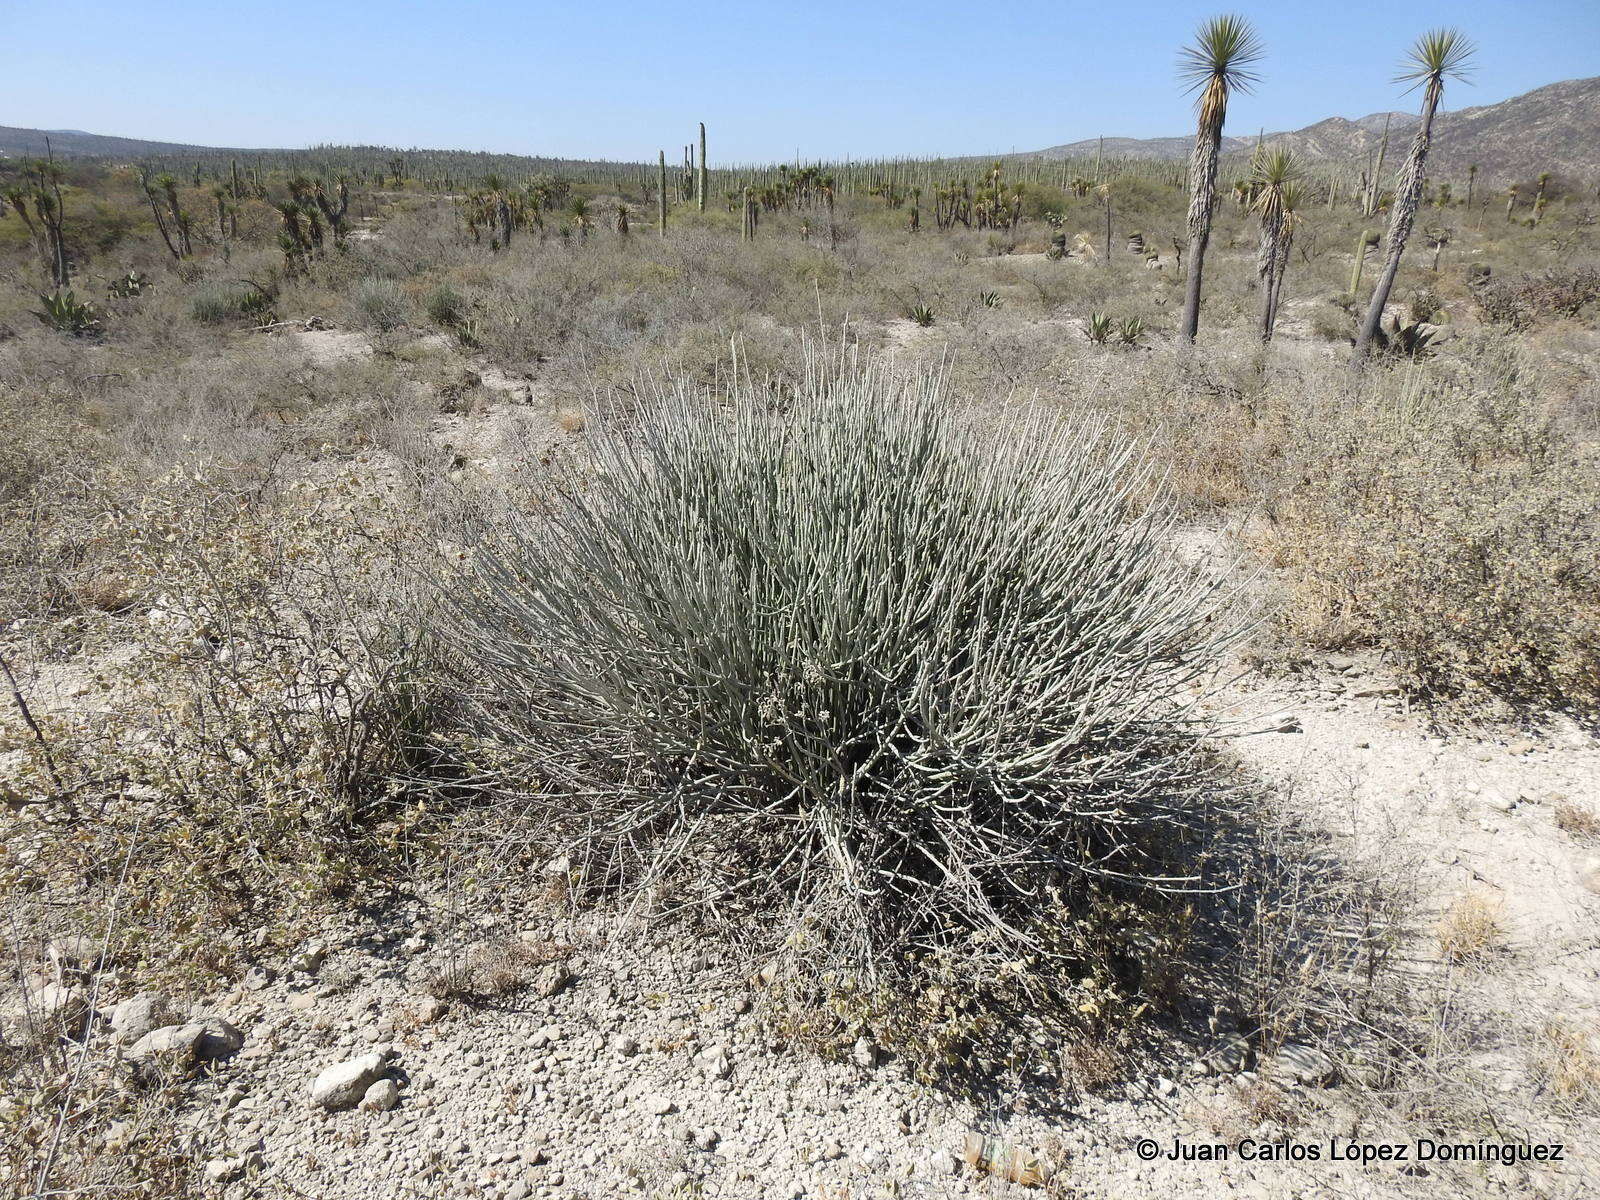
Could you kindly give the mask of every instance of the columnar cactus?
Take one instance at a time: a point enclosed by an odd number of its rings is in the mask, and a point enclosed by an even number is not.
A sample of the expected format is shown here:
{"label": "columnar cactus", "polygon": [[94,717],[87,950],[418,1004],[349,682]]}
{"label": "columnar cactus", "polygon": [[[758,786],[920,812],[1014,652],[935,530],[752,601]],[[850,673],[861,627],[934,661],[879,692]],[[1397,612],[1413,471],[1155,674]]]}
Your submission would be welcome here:
{"label": "columnar cactus", "polygon": [[697,193],[698,210],[703,214],[706,210],[708,187],[708,172],[706,156],[706,128],[704,122],[699,122],[699,171]]}
{"label": "columnar cactus", "polygon": [[754,239],[759,219],[760,206],[750,187],[746,186],[743,190],[743,211],[742,240],[750,241]]}

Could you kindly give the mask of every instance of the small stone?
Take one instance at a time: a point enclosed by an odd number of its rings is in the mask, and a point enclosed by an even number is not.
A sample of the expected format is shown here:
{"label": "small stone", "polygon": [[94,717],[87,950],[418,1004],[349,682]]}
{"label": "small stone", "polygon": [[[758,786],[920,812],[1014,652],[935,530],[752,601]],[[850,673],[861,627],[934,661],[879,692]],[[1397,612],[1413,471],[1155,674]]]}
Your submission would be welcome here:
{"label": "small stone", "polygon": [[1590,892],[1600,896],[1600,858],[1589,858],[1580,863],[1578,870],[1578,881],[1580,885]]}
{"label": "small stone", "polygon": [[1329,1056],[1314,1047],[1301,1043],[1290,1042],[1285,1044],[1277,1055],[1277,1063],[1298,1083],[1314,1087],[1328,1087],[1337,1079],[1337,1067]]}
{"label": "small stone", "polygon": [[244,1173],[245,1161],[243,1157],[238,1158],[216,1159],[210,1160],[205,1164],[204,1173],[207,1182],[214,1184],[225,1184],[235,1181]]}
{"label": "small stone", "polygon": [[148,992],[136,995],[119,1003],[112,1011],[110,1023],[117,1042],[126,1044],[138,1041],[154,1030],[183,1023],[183,1016],[168,996],[158,993]]}
{"label": "small stone", "polygon": [[1515,808],[1516,802],[1514,798],[1496,789],[1491,789],[1483,795],[1482,800],[1486,807],[1502,813],[1510,813]]}
{"label": "small stone", "polygon": [[332,1111],[339,1111],[351,1108],[362,1101],[368,1088],[387,1071],[387,1057],[382,1053],[374,1052],[326,1068],[314,1080],[311,1091],[311,1100],[314,1105]]}
{"label": "small stone", "polygon": [[365,1111],[378,1112],[389,1112],[399,1104],[400,1092],[397,1082],[390,1078],[381,1078],[374,1082],[365,1090],[359,1106]]}
{"label": "small stone", "polygon": [[1177,1089],[1177,1085],[1172,1079],[1163,1076],[1157,1078],[1157,1091],[1162,1096],[1171,1096]]}
{"label": "small stone", "polygon": [[532,983],[532,989],[539,998],[550,998],[560,992],[573,978],[572,974],[563,964],[549,964],[539,970]]}
{"label": "small stone", "polygon": [[631,1036],[619,1034],[612,1038],[610,1043],[612,1051],[624,1057],[632,1057],[638,1052],[638,1044]]}
{"label": "small stone", "polygon": [[328,948],[321,942],[310,942],[289,961],[292,970],[306,974],[314,974],[320,969],[328,954]]}
{"label": "small stone", "polygon": [[659,1093],[652,1093],[643,1098],[643,1103],[646,1110],[653,1115],[665,1116],[675,1111],[676,1105],[671,1099]]}
{"label": "small stone", "polygon": [[865,1069],[870,1069],[877,1064],[879,1053],[877,1046],[868,1038],[864,1036],[857,1039],[852,1049],[852,1060],[857,1065]]}

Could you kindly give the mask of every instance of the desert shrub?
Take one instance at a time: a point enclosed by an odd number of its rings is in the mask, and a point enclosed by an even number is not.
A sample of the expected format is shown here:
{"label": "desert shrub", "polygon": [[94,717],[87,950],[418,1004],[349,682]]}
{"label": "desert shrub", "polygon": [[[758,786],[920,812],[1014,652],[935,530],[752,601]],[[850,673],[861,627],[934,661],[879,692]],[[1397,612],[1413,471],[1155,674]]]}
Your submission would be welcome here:
{"label": "desert shrub", "polygon": [[1444,304],[1432,288],[1422,287],[1412,291],[1409,303],[1409,318],[1412,323],[1434,323],[1444,311]]}
{"label": "desert shrub", "polygon": [[189,310],[193,319],[202,324],[223,324],[246,317],[259,318],[271,312],[272,297],[254,286],[243,283],[216,283],[201,286],[190,299]]}
{"label": "desert shrub", "polygon": [[383,332],[399,328],[405,324],[410,313],[410,302],[402,287],[394,281],[380,278],[366,278],[358,282],[352,291],[352,301],[361,319],[370,327]]}
{"label": "desert shrub", "polygon": [[1518,329],[1525,329],[1542,320],[1576,317],[1589,305],[1600,299],[1600,269],[1583,266],[1551,269],[1540,274],[1528,274],[1516,280],[1490,278],[1473,287],[1474,299],[1486,320]]}
{"label": "desert shrub", "polygon": [[[1134,959],[1165,879],[1199,869],[1181,848],[1218,792],[1195,745],[1207,727],[1190,706],[1190,690],[1233,634],[1217,593],[1169,555],[1170,512],[1140,503],[1150,469],[1108,422],[1029,409],[986,415],[946,400],[938,372],[901,376],[850,355],[813,354],[799,385],[738,384],[710,395],[681,380],[661,387],[631,426],[605,421],[592,433],[593,464],[569,464],[543,502],[487,538],[473,570],[449,598],[446,635],[462,657],[465,732],[514,791],[540,781],[537,813],[583,840],[597,885],[654,894],[737,921],[758,952],[784,954],[803,977],[865,986],[932,960],[985,958],[991,971],[1033,950],[1056,962],[1085,928]],[[985,972],[950,971],[977,989]]]}
{"label": "desert shrub", "polygon": [[[399,629],[385,559],[337,534],[310,508],[261,507],[211,480],[166,480],[105,523],[116,529],[126,592],[140,598],[137,615],[116,632],[126,657],[106,670],[103,704],[42,718],[45,738],[0,740],[0,749],[23,751],[23,759],[0,780],[0,799],[16,816],[6,833],[25,841],[67,824],[75,836],[38,860],[5,863],[0,886],[45,902],[55,918],[93,927],[105,901],[108,865],[124,862],[122,935],[154,976],[202,984],[228,969],[236,922],[282,929],[337,891],[390,866],[425,823],[405,781],[416,769],[427,730],[427,704],[414,644]],[[341,518],[359,525],[371,514],[345,503]]]}
{"label": "desert shrub", "polygon": [[1600,495],[1592,468],[1548,413],[1538,379],[1510,349],[1490,345],[1449,371],[1426,377],[1377,377],[1324,426],[1303,426],[1295,462],[1306,473],[1283,505],[1273,550],[1290,569],[1294,594],[1282,619],[1295,636],[1326,644],[1357,642],[1381,646],[1393,654],[1418,689],[1437,697],[1596,711],[1600,706]]}
{"label": "desert shrub", "polygon": [[430,320],[441,327],[448,329],[454,329],[462,325],[468,314],[468,302],[459,292],[447,283],[441,283],[430,289],[424,299],[424,308]]}
{"label": "desert shrub", "polygon": [[1354,324],[1348,313],[1341,311],[1333,305],[1320,304],[1313,311],[1310,318],[1310,324],[1313,335],[1320,340],[1332,342],[1349,342],[1354,332]]}
{"label": "desert shrub", "polygon": [[79,337],[92,336],[102,331],[102,323],[97,310],[92,303],[78,300],[72,289],[59,290],[39,296],[40,307],[33,313],[41,323],[56,331]]}

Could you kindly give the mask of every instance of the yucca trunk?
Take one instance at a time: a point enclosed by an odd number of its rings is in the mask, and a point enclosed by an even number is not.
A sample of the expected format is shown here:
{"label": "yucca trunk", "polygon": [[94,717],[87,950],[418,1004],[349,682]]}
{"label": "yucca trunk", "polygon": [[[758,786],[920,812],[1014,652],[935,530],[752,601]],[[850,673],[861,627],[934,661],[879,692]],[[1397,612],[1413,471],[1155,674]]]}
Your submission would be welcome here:
{"label": "yucca trunk", "polygon": [[1260,293],[1260,337],[1265,342],[1271,339],[1275,305],[1277,275],[1280,257],[1279,251],[1285,222],[1281,213],[1263,213],[1261,235],[1257,258],[1258,281]]}
{"label": "yucca trunk", "polygon": [[1442,91],[1442,85],[1431,83],[1426,91],[1420,124],[1397,185],[1389,230],[1386,262],[1378,279],[1355,345],[1355,356],[1358,361],[1367,354],[1380,326],[1384,308],[1393,288],[1406,242],[1412,229],[1422,193],[1425,162],[1431,143],[1431,128]]}
{"label": "yucca trunk", "polygon": [[1270,306],[1265,334],[1265,338],[1269,341],[1274,328],[1282,296],[1294,231],[1294,219],[1291,215],[1284,220],[1276,251],[1276,259]]}
{"label": "yucca trunk", "polygon": [[1198,329],[1204,257],[1209,237],[1215,198],[1215,188],[1226,99],[1220,89],[1214,84],[1209,87],[1201,109],[1201,117],[1191,158],[1190,175],[1191,198],[1188,213],[1188,269],[1181,335],[1191,343],[1195,339]]}

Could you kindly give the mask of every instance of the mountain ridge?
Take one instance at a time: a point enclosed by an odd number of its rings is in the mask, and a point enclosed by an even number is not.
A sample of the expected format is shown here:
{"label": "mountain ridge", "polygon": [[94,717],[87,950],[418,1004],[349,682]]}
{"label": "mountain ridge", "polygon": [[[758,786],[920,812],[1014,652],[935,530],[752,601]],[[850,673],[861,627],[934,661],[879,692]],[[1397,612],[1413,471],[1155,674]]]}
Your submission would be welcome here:
{"label": "mountain ridge", "polygon": [[[1556,82],[1492,104],[1438,113],[1428,165],[1436,172],[1462,173],[1475,162],[1485,183],[1509,182],[1548,171],[1571,175],[1600,175],[1600,80],[1600,76]],[[1333,116],[1299,129],[1260,134],[1266,143],[1285,146],[1313,162],[1363,166],[1381,142],[1385,119],[1390,119],[1390,162],[1397,162],[1406,151],[1419,115],[1406,112],[1376,112],[1357,119]],[[1179,160],[1189,155],[1194,137],[1104,138],[1104,153],[1118,157]],[[1033,153],[1047,159],[1093,157],[1102,143],[1098,138],[1060,144]],[[1223,154],[1249,154],[1258,137],[1224,136]]]}
{"label": "mountain ridge", "polygon": [[[1429,163],[1432,174],[1464,174],[1471,163],[1479,165],[1479,178],[1486,186],[1529,179],[1542,172],[1589,179],[1600,177],[1600,80],[1600,76],[1555,82],[1494,104],[1439,113]],[[294,154],[312,149],[216,147],[97,134],[78,130],[46,130],[0,126],[0,156],[31,157],[44,155],[48,136],[50,150],[59,158],[197,157]],[[1334,115],[1297,130],[1260,135],[1268,142],[1289,147],[1313,163],[1364,167],[1380,143],[1386,117],[1390,127],[1389,163],[1398,163],[1408,147],[1410,133],[1420,118],[1413,112],[1380,112],[1353,119]],[[1189,157],[1193,135],[1149,138],[1105,137],[1065,143],[1023,155],[1051,159],[1092,157],[1102,149],[1110,157],[1180,160]],[[1257,136],[1224,136],[1223,155],[1248,155]],[[503,157],[541,161],[535,156],[512,155]]]}

